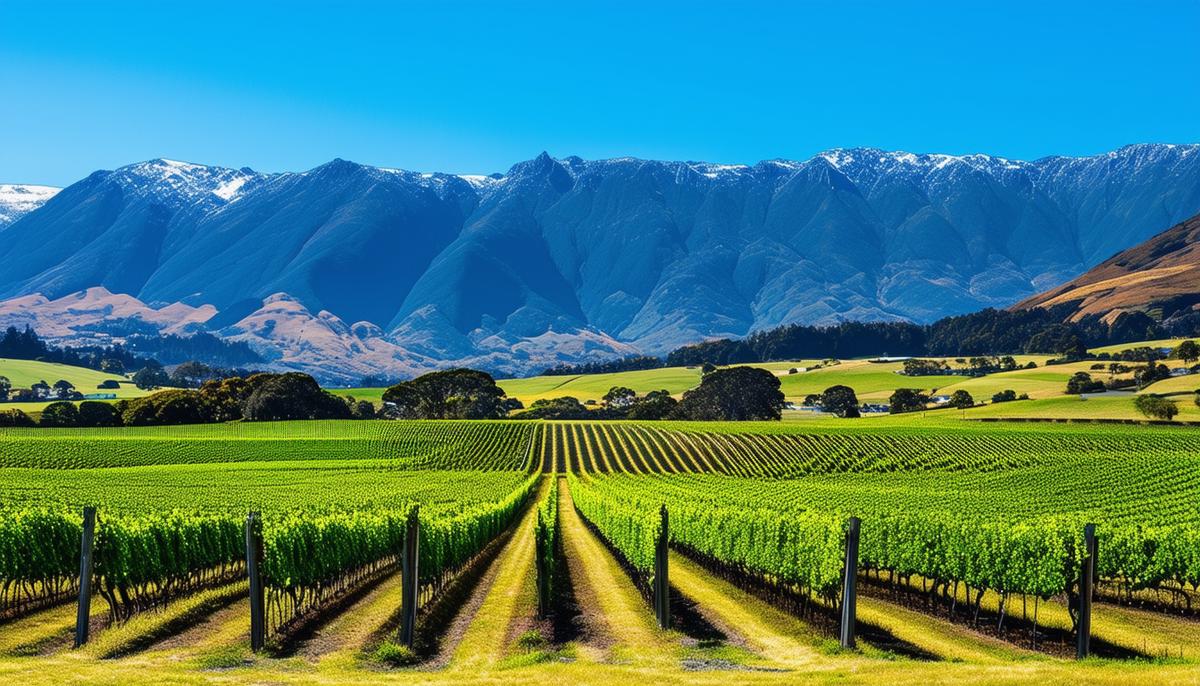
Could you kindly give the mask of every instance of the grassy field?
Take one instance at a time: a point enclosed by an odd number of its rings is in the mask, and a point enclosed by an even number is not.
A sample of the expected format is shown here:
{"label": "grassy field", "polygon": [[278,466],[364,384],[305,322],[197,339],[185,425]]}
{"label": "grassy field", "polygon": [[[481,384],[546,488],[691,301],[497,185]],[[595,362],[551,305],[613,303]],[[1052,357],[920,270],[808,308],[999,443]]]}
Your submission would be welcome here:
{"label": "grassy field", "polygon": [[[102,393],[111,393],[116,395],[117,399],[140,397],[146,395],[147,391],[139,389],[126,377],[102,372],[81,367],[45,362],[0,358],[0,375],[9,378],[13,388],[29,388],[32,384],[43,381],[52,386],[57,380],[65,380],[73,384],[78,392],[83,394]],[[29,413],[40,413],[49,402],[22,402],[20,403],[0,403],[0,409],[17,408]],[[111,380],[121,382],[118,389],[97,389],[101,382]]]}
{"label": "grassy field", "polygon": [[618,386],[628,387],[640,394],[665,389],[676,396],[699,384],[701,376],[700,368],[670,367],[659,369],[579,376],[543,376],[520,379],[508,379],[497,382],[508,395],[518,398],[527,405],[538,399],[566,396],[573,396],[582,401],[591,400],[599,401],[610,388]]}
{"label": "grassy field", "polygon": [[1125,343],[1099,347],[1089,349],[1089,352],[1097,354],[1106,353],[1115,353],[1140,347],[1163,348],[1174,348],[1184,341],[1189,340],[1200,341],[1200,339],[1192,339],[1181,338],[1177,339],[1161,339],[1129,343]]}

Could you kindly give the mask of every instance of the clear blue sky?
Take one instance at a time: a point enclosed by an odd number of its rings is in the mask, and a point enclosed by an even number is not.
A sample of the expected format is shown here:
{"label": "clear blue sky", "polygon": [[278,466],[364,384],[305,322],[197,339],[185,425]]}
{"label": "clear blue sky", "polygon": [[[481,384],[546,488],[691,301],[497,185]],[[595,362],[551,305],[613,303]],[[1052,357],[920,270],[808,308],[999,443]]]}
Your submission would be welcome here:
{"label": "clear blue sky", "polygon": [[159,156],[270,171],[306,169],[337,157],[384,166],[463,173],[493,173],[547,149],[554,156],[633,156],[738,163],[774,158],[803,158],[830,147],[873,146],[922,152],[985,152],[1026,159],[1052,154],[1093,154],[1132,142],[1200,142],[1200,2],[761,2],[488,2],[352,3],[102,2],[74,3],[0,1],[0,181],[67,185],[92,171]]}

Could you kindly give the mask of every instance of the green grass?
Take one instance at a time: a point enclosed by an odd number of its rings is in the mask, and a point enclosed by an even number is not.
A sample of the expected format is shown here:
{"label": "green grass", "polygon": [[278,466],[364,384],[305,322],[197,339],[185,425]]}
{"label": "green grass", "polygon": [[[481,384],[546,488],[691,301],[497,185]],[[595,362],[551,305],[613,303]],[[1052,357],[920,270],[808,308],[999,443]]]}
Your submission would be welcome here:
{"label": "green grass", "polygon": [[[1085,398],[1063,395],[1050,398],[1003,403],[974,408],[961,413],[954,411],[943,411],[949,414],[974,419],[985,417],[1060,419],[1115,419],[1144,421],[1148,419],[1135,409],[1132,395],[1114,394]],[[1178,404],[1180,412],[1175,421],[1200,421],[1200,409],[1195,406],[1190,397],[1183,397]]]}
{"label": "green grass", "polygon": [[582,401],[591,400],[599,401],[612,387],[621,386],[630,388],[639,394],[665,389],[676,396],[698,385],[701,377],[701,370],[697,367],[669,367],[660,369],[578,376],[542,376],[519,379],[506,379],[498,382],[508,395],[520,399],[526,406],[539,399],[572,396]]}
{"label": "green grass", "polygon": [[1189,340],[1200,341],[1200,339],[1193,339],[1180,338],[1176,339],[1161,339],[1137,342],[1117,344],[1093,348],[1088,351],[1097,354],[1106,353],[1115,353],[1136,348],[1144,347],[1159,348],[1174,348],[1184,341]]}
{"label": "green grass", "polygon": [[[33,384],[43,380],[50,385],[61,379],[71,382],[80,393],[115,393],[118,398],[127,397],[139,397],[147,393],[131,383],[126,377],[75,366],[46,362],[0,358],[0,375],[8,378],[14,388],[28,388]],[[119,389],[113,390],[96,388],[100,383],[109,380],[122,382]]]}
{"label": "green grass", "polygon": [[[1187,375],[1189,376],[1174,377],[1157,382],[1145,388],[1143,392],[1165,395],[1182,394],[1192,397],[1200,388],[1200,375]],[[1175,399],[1181,402],[1181,409],[1184,404],[1194,404],[1191,397]]]}
{"label": "green grass", "polygon": [[[52,386],[57,380],[65,380],[73,384],[78,392],[86,395],[96,393],[114,393],[117,399],[142,397],[149,392],[137,388],[127,377],[110,374],[86,368],[55,363],[4,358],[0,358],[0,376],[8,377],[14,389],[29,388],[32,384],[43,381]],[[40,413],[51,401],[37,402],[0,403],[0,409],[16,408],[30,414]],[[101,383],[109,380],[122,382],[118,389],[100,389],[96,387]]]}

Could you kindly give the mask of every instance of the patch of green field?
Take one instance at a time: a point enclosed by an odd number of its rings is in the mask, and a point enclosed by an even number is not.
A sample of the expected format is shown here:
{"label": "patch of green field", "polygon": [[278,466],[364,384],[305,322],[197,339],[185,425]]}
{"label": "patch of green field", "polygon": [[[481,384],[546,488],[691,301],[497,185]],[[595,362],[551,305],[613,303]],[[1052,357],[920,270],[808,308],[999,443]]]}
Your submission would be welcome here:
{"label": "patch of green field", "polygon": [[1193,339],[1180,338],[1176,339],[1161,339],[1146,341],[1118,344],[1093,348],[1088,351],[1097,354],[1106,353],[1115,353],[1123,351],[1142,347],[1161,348],[1174,348],[1184,341],[1189,340],[1200,341],[1200,339]]}
{"label": "patch of green field", "polygon": [[[32,384],[43,381],[52,386],[57,380],[65,380],[73,384],[78,392],[86,395],[96,393],[111,393],[116,395],[117,399],[140,397],[146,395],[147,391],[139,389],[126,377],[75,366],[46,362],[0,358],[0,376],[8,377],[14,389],[29,388]],[[40,413],[50,402],[22,402],[20,403],[0,403],[0,409],[18,408],[28,413]],[[122,382],[118,389],[98,389],[100,382],[111,380]]]}
{"label": "patch of green field", "polygon": [[[1186,376],[1174,377],[1152,384],[1143,390],[1143,392],[1165,395],[1176,394],[1185,394],[1190,395],[1200,390],[1200,375],[1188,375]],[[1177,398],[1182,404],[1191,402],[1191,398]]]}
{"label": "patch of green field", "polygon": [[629,387],[639,394],[657,390],[664,390],[677,395],[698,385],[701,377],[700,367],[669,367],[659,369],[577,376],[542,376],[519,379],[507,379],[496,382],[509,396],[518,398],[527,406],[537,399],[573,396],[582,401],[591,400],[599,401],[610,388],[617,386]]}
{"label": "patch of green field", "polygon": [[845,385],[853,388],[860,400],[885,401],[898,388],[915,388],[926,392],[960,381],[963,377],[951,375],[910,377],[897,373],[904,368],[901,362],[876,363],[865,360],[848,360],[834,365],[806,372],[781,376],[781,389],[789,400],[798,401],[810,394],[817,394],[834,385]]}
{"label": "patch of green field", "polygon": [[993,394],[1010,389],[1019,394],[1026,393],[1032,398],[1045,398],[1064,395],[1068,380],[1078,371],[1089,372],[1094,378],[1105,379],[1109,377],[1108,372],[1092,370],[1091,366],[1096,363],[1088,361],[1058,365],[1042,366],[1031,369],[1021,369],[972,378],[960,379],[939,389],[939,393],[948,395],[957,390],[967,390],[977,402],[989,402]]}
{"label": "patch of green field", "polygon": [[[986,417],[1021,418],[1104,419],[1148,420],[1134,408],[1133,394],[1111,394],[1084,398],[1062,395],[1055,397],[995,404],[969,409],[962,413],[955,411],[941,411],[949,415],[960,415],[968,419]],[[1200,409],[1186,397],[1178,405],[1180,412],[1175,421],[1200,421]]]}
{"label": "patch of green field", "polygon": [[387,389],[383,387],[371,388],[359,387],[357,388],[332,388],[326,389],[331,393],[340,397],[352,397],[356,400],[365,400],[373,402],[378,408],[382,403],[382,395]]}

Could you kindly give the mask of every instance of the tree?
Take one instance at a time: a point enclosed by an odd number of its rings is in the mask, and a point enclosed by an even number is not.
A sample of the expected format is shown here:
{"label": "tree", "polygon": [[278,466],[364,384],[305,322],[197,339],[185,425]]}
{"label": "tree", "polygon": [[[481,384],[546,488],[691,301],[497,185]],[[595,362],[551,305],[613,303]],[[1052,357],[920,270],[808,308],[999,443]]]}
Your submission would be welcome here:
{"label": "tree", "polygon": [[133,375],[132,379],[138,389],[145,390],[153,390],[169,384],[170,378],[162,367],[158,362],[151,360],[142,368]]}
{"label": "tree", "polygon": [[79,413],[74,403],[66,401],[60,401],[49,404],[42,412],[39,423],[43,427],[74,427],[79,425]]}
{"label": "tree", "polygon": [[177,366],[170,375],[170,385],[181,388],[196,388],[201,386],[203,382],[210,380],[214,377],[216,371],[207,365],[196,361],[188,361]]}
{"label": "tree", "polygon": [[821,394],[819,403],[823,410],[844,418],[851,418],[859,416],[858,406],[859,402],[853,389],[844,385],[837,385],[828,388]]}
{"label": "tree", "polygon": [[678,401],[666,390],[649,391],[645,396],[638,398],[632,406],[626,411],[626,418],[636,420],[660,420],[665,418],[675,411],[678,406]]}
{"label": "tree", "polygon": [[200,393],[207,403],[212,416],[212,420],[216,422],[224,422],[237,420],[243,417],[242,408],[255,388],[246,379],[239,377],[230,377],[224,379],[207,381],[200,387]]}
{"label": "tree", "polygon": [[116,358],[103,358],[100,363],[100,371],[117,375],[123,375],[125,372],[125,367],[122,361]]}
{"label": "tree", "polygon": [[121,418],[115,406],[109,403],[94,401],[84,401],[79,404],[78,411],[78,425],[82,427],[103,427],[120,426]]}
{"label": "tree", "polygon": [[73,391],[75,390],[75,386],[71,382],[61,379],[54,383],[52,387],[56,398],[64,400],[68,399]]}
{"label": "tree", "polygon": [[241,411],[245,420],[258,421],[312,419],[346,419],[351,417],[350,410],[344,402],[321,388],[312,376],[298,372],[290,372],[281,374],[257,374],[246,380],[253,388]]}
{"label": "tree", "polygon": [[212,407],[199,392],[187,390],[173,389],[158,392],[144,397],[131,400],[119,406],[121,413],[121,423],[127,426],[142,426],[209,423],[213,421]]}
{"label": "tree", "polygon": [[1015,401],[1017,399],[1017,395],[1015,391],[1011,389],[1007,389],[997,393],[992,396],[992,402],[995,403]]}
{"label": "tree", "polygon": [[4,376],[0,376],[0,401],[7,401],[9,393],[12,387],[10,380]]}
{"label": "tree", "polygon": [[903,366],[903,374],[907,376],[925,376],[946,374],[949,370],[948,365],[942,361],[913,358],[904,361]]}
{"label": "tree", "polygon": [[889,412],[892,414],[899,414],[924,410],[930,399],[928,396],[915,389],[900,388],[893,392],[889,399]]}
{"label": "tree", "polygon": [[1135,408],[1144,415],[1154,419],[1170,421],[1179,413],[1178,405],[1173,400],[1152,394],[1144,394],[1136,397],[1134,401]]}
{"label": "tree", "polygon": [[1188,364],[1191,364],[1200,358],[1200,346],[1194,340],[1185,340],[1174,350],[1174,356]]}
{"label": "tree", "polygon": [[485,372],[464,368],[457,368],[423,375],[412,380],[392,386],[383,393],[383,402],[393,404],[391,414],[400,417],[431,419],[488,419],[501,418],[507,415],[504,391],[497,386],[493,378]]}
{"label": "tree", "polygon": [[954,392],[951,396],[949,403],[952,407],[959,409],[966,409],[974,406],[974,400],[970,393],[962,388]]}
{"label": "tree", "polygon": [[616,386],[611,388],[602,398],[605,407],[611,409],[627,409],[632,405],[636,399],[636,393],[632,389],[620,386]]}
{"label": "tree", "polygon": [[1068,382],[1066,389],[1066,394],[1077,395],[1101,392],[1105,391],[1106,389],[1102,381],[1093,380],[1088,372],[1079,371],[1074,374]]}
{"label": "tree", "polygon": [[1170,369],[1165,365],[1154,362],[1149,362],[1145,367],[1141,367],[1135,370],[1134,375],[1134,380],[1140,390],[1158,381],[1170,378]]}
{"label": "tree", "polygon": [[786,400],[780,389],[779,379],[769,371],[758,368],[739,366],[713,371],[703,376],[699,386],[685,393],[674,413],[681,418],[694,420],[715,421],[779,420]]}
{"label": "tree", "polygon": [[701,370],[703,375],[707,375],[717,370],[717,367],[713,364],[709,362],[705,362],[702,366]]}
{"label": "tree", "polygon": [[376,416],[375,406],[372,402],[365,400],[359,400],[353,404],[351,409],[354,418],[363,420],[370,419],[374,419]]}
{"label": "tree", "polygon": [[517,418],[526,419],[585,419],[589,417],[590,412],[576,397],[566,396],[549,399],[541,399],[534,401],[528,409],[516,415]]}
{"label": "tree", "polygon": [[14,409],[0,410],[0,427],[32,427],[37,425],[32,418],[20,409],[12,408]]}

